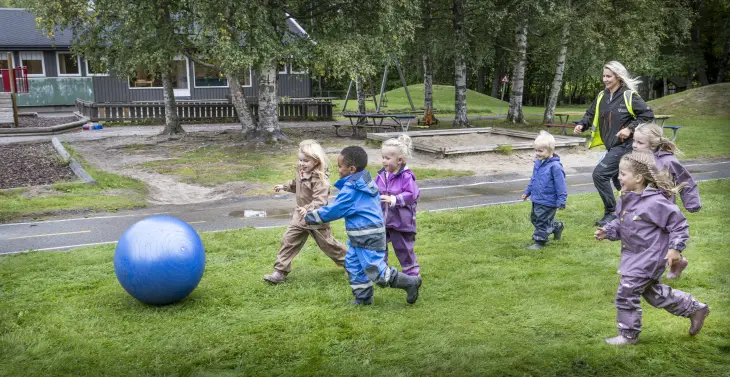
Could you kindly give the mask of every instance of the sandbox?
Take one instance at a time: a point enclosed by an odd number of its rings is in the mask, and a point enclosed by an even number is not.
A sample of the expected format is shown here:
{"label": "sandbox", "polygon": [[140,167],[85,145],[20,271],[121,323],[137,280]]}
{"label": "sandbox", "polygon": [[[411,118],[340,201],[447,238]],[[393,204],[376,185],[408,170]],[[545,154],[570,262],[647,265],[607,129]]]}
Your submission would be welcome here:
{"label": "sandbox", "polygon": [[[402,134],[406,134],[412,138],[414,149],[439,154],[443,156],[450,155],[496,151],[502,149],[509,149],[516,150],[533,148],[533,143],[538,133],[517,130],[492,127],[480,128],[456,129],[402,132],[368,133],[367,138],[374,140],[383,141],[391,138],[395,138]],[[586,138],[557,135],[553,135],[556,141],[556,148],[577,146],[585,142]]]}

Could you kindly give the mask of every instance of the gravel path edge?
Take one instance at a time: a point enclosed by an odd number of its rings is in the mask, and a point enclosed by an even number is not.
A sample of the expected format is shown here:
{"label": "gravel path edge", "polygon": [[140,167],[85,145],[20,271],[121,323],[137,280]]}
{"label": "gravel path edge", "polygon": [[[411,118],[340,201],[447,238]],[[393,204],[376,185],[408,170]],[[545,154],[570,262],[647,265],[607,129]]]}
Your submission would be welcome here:
{"label": "gravel path edge", "polygon": [[78,177],[85,183],[96,184],[96,182],[83,168],[69,153],[64,147],[57,137],[54,136],[52,139],[52,143],[57,152],[60,154],[64,162],[68,162],[69,166],[77,177]]}

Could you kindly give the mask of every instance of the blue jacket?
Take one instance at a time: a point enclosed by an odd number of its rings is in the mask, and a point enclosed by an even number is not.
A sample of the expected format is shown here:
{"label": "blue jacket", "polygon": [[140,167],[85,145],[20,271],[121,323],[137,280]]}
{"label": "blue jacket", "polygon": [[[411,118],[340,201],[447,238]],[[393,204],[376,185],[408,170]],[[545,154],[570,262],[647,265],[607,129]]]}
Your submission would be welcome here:
{"label": "blue jacket", "polygon": [[378,251],[384,251],[386,247],[385,227],[381,207],[379,190],[368,171],[364,170],[343,178],[336,182],[335,187],[340,191],[332,204],[318,208],[307,213],[305,220],[308,225],[327,223],[344,217],[350,246]]}
{"label": "blue jacket", "polygon": [[551,157],[544,161],[535,159],[532,177],[529,184],[524,193],[526,196],[530,197],[532,202],[550,207],[565,207],[567,198],[567,188],[564,171],[558,155],[555,154]]}

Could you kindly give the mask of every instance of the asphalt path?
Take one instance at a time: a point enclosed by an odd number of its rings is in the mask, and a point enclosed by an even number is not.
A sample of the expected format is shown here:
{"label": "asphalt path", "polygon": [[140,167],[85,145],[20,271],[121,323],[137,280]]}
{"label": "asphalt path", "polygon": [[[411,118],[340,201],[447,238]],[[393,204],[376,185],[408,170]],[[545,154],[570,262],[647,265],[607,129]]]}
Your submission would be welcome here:
{"label": "asphalt path", "polygon": [[[81,217],[61,218],[43,221],[0,224],[0,255],[36,251],[69,250],[84,246],[115,243],[126,229],[143,218],[159,214],[174,216],[187,222],[199,232],[212,232],[239,229],[248,227],[261,228],[279,227],[287,225],[295,207],[294,194],[285,193],[262,197],[255,197],[179,206],[154,206],[143,209]],[[520,196],[529,181],[529,177],[514,175],[495,175],[497,176],[467,177],[423,181],[419,182],[421,194],[418,204],[418,211],[434,212],[520,202]],[[697,181],[730,178],[730,159],[704,161],[686,161],[685,166]],[[592,169],[584,169],[567,176],[569,194],[595,192],[591,175]],[[602,215],[597,208],[596,217]]]}

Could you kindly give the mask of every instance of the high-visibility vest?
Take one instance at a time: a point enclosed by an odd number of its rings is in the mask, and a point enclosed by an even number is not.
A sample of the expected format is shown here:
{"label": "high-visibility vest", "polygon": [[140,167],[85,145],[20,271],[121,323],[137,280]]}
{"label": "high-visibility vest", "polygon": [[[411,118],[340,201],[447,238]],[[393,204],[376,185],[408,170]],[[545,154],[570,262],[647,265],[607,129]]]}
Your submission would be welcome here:
{"label": "high-visibility vest", "polygon": [[[600,135],[599,116],[599,112],[600,104],[604,95],[605,91],[601,91],[598,96],[596,103],[596,105],[593,122],[592,123],[592,138],[589,147],[590,148],[596,147],[604,144]],[[633,111],[632,103],[632,99],[634,92],[633,90],[625,90],[623,94],[624,101],[628,111],[635,119],[636,117]]]}

